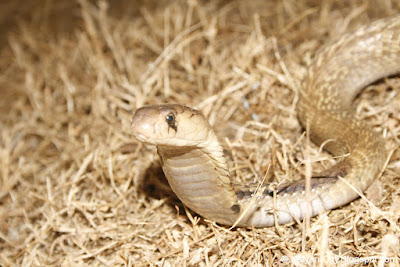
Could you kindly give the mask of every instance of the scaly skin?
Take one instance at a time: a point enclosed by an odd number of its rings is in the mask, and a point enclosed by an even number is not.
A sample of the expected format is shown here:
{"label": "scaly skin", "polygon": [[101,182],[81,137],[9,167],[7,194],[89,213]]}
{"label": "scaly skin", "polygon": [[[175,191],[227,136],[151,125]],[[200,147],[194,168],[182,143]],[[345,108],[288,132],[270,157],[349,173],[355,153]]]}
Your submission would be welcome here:
{"label": "scaly skin", "polygon": [[322,51],[310,66],[304,80],[297,108],[300,123],[309,131],[311,139],[318,145],[330,139],[323,147],[335,156],[348,155],[332,167],[311,179],[311,191],[307,200],[305,196],[305,181],[298,181],[277,191],[275,200],[271,192],[266,192],[250,203],[251,193],[246,185],[233,186],[221,145],[207,120],[200,112],[184,106],[171,104],[144,107],[136,110],[132,120],[132,130],[135,137],[140,141],[157,147],[165,174],[173,190],[185,205],[204,217],[223,224],[250,227],[262,227],[302,220],[307,215],[314,216],[324,211],[342,206],[357,198],[358,194],[352,187],[362,192],[366,190],[383,169],[387,155],[383,139],[362,122],[355,119],[351,105],[356,95],[367,85],[377,80],[400,72],[400,16],[377,21],[345,36]]}

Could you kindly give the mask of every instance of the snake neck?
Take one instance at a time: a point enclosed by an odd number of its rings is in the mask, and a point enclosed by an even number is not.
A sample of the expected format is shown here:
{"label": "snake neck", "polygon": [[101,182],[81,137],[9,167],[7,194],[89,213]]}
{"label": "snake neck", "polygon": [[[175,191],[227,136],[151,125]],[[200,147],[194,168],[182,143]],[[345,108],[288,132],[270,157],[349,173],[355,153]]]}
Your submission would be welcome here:
{"label": "snake neck", "polygon": [[173,191],[184,204],[201,215],[219,223],[228,224],[233,224],[240,212],[240,208],[234,191],[227,164],[221,145],[216,139],[200,147],[189,146],[185,147],[158,146],[157,150],[162,162],[163,170]]}

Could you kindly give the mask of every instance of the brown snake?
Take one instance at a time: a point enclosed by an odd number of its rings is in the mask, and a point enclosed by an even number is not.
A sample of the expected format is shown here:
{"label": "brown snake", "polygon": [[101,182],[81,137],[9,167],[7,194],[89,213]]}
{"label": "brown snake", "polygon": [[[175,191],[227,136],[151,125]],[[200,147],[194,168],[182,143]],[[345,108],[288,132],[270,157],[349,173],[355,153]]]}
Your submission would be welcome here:
{"label": "brown snake", "polygon": [[311,189],[306,199],[304,180],[298,181],[273,193],[267,192],[259,196],[251,203],[245,184],[240,192],[235,191],[221,145],[208,121],[200,112],[185,106],[169,104],[143,107],[136,110],[132,120],[132,132],[139,141],[156,146],[161,159],[163,170],[174,192],[185,205],[202,216],[219,223],[230,225],[262,227],[302,220],[307,215],[314,216],[324,211],[345,205],[358,197],[357,191],[364,192],[383,170],[388,153],[385,148],[384,140],[361,121],[355,120],[352,103],[357,94],[367,85],[377,80],[400,72],[400,16],[379,20],[346,35],[320,52],[310,66],[303,82],[297,107],[299,120],[303,126],[308,129],[311,139],[319,145],[326,141],[324,149],[337,156],[347,155],[335,165],[317,176],[311,177]]}

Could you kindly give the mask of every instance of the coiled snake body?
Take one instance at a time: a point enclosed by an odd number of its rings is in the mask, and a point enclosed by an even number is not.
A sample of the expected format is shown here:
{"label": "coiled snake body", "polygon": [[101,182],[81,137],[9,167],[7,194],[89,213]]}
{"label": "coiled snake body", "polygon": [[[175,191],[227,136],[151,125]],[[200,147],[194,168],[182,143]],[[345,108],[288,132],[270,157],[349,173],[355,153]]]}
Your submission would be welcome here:
{"label": "coiled snake body", "polygon": [[387,155],[383,139],[362,122],[353,118],[352,102],[361,89],[380,78],[395,74],[400,71],[400,16],[377,21],[345,36],[319,53],[309,68],[301,89],[297,109],[300,122],[309,132],[311,138],[317,145],[327,141],[323,147],[335,156],[347,155],[340,161],[317,177],[311,178],[311,192],[306,199],[305,194],[305,181],[298,181],[272,194],[264,194],[251,203],[245,192],[239,192],[234,189],[222,148],[212,128],[207,120],[199,111],[180,105],[163,105],[142,107],[136,110],[132,120],[132,132],[139,141],[156,146],[162,162],[162,166],[170,185],[175,193],[186,206],[204,217],[223,224],[230,225],[262,227],[302,220],[307,215],[314,216],[326,210],[337,208],[350,202],[358,197],[357,190],[365,191],[384,168]]}

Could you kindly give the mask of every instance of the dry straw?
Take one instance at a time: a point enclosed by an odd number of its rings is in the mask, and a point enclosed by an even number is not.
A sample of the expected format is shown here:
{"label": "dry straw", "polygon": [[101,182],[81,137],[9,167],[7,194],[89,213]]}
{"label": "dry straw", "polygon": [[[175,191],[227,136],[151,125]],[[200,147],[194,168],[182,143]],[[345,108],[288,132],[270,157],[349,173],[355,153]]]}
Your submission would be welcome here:
{"label": "dry straw", "polygon": [[201,109],[210,120],[224,143],[232,174],[237,181],[259,182],[265,177],[281,184],[304,177],[307,165],[318,172],[337,160],[308,142],[297,120],[295,109],[300,82],[317,50],[345,32],[375,19],[400,12],[399,2],[390,0],[352,1],[195,1],[83,1],[68,1],[25,1],[22,5],[12,1],[1,3],[0,112],[0,266],[222,266],[261,266],[275,263],[305,265],[336,265],[329,260],[342,260],[340,265],[351,265],[358,259],[370,260],[369,264],[383,266],[385,258],[393,261],[399,257],[400,177],[400,81],[398,77],[383,80],[369,87],[355,103],[359,117],[366,120],[387,138],[387,146],[394,151],[381,178],[357,201],[304,223],[260,229],[228,228],[203,219],[184,207],[165,183],[155,150],[133,140],[129,131],[132,112],[141,105],[171,102],[186,104]]}

